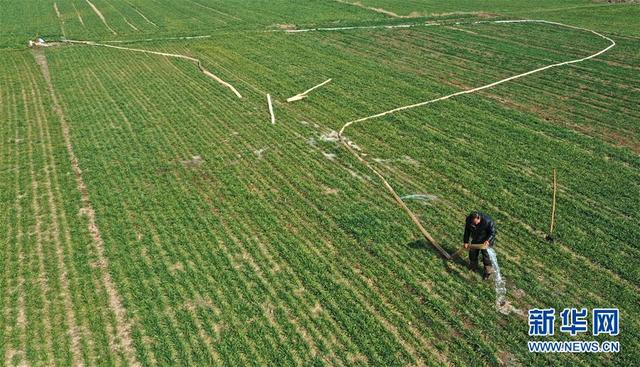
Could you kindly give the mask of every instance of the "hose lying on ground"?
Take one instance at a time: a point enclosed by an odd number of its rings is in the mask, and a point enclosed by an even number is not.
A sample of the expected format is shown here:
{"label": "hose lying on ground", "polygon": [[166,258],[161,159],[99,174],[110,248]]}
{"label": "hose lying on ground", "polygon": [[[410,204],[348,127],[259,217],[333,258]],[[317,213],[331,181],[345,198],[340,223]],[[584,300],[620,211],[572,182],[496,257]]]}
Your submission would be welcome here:
{"label": "hose lying on ground", "polygon": [[[562,23],[543,20],[500,20],[498,21],[477,21],[470,24],[483,24],[538,23],[549,24],[572,29],[589,32],[598,36],[606,40],[610,43],[607,47],[585,57],[548,65],[523,73],[506,78],[478,87],[461,91],[430,100],[396,108],[373,115],[361,118],[345,123],[339,131],[340,140],[347,150],[372,171],[383,183],[385,187],[400,207],[404,209],[407,214],[430,244],[435,248],[446,258],[451,260],[453,257],[441,247],[423,226],[420,222],[417,217],[407,206],[381,173],[380,173],[361,155],[356,152],[349,144],[350,140],[345,137],[344,133],[347,128],[354,124],[381,117],[401,111],[411,109],[446,100],[458,96],[477,92],[494,87],[498,85],[546,70],[552,68],[582,62],[596,57],[606,52],[616,45],[615,41],[608,37],[595,31],[589,29],[568,25]],[[431,26],[436,24],[425,24]],[[439,25],[446,25],[445,22]]]}
{"label": "hose lying on ground", "polygon": [[237,89],[230,84],[209,71],[203,66],[200,60],[189,56],[178,54],[167,53],[149,50],[125,47],[113,45],[97,43],[92,41],[65,40],[65,42],[69,43],[103,47],[112,48],[129,51],[145,53],[169,57],[184,59],[195,63],[202,73],[215,80],[219,83],[228,88],[239,98],[243,96],[237,91]]}

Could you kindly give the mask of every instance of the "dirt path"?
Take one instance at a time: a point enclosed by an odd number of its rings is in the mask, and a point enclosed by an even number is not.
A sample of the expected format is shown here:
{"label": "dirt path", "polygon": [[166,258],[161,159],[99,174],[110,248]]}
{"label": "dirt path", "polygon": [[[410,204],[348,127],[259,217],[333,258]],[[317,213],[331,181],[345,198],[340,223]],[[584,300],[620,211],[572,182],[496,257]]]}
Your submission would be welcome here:
{"label": "dirt path", "polygon": [[90,6],[94,12],[101,20],[107,28],[108,29],[115,35],[117,35],[117,32],[110,27],[105,18],[98,8],[91,2],[89,0],[85,0]]}
{"label": "dirt path", "polygon": [[90,200],[88,189],[82,176],[82,172],[71,141],[70,127],[59,102],[52,83],[44,50],[36,48],[33,52],[47,85],[52,102],[54,111],[60,121],[63,137],[75,176],[77,187],[80,192],[83,206],[82,211],[88,222],[88,229],[91,235],[97,258],[97,266],[101,271],[102,279],[108,298],[109,306],[115,317],[116,341],[111,348],[122,353],[126,359],[128,364],[138,366],[130,330],[131,326],[121,301],[121,297],[111,277],[109,270],[109,263],[105,253],[105,246],[96,220],[95,211]]}
{"label": "dirt path", "polygon": [[93,46],[97,46],[111,48],[136,52],[145,53],[163,56],[168,57],[178,58],[190,61],[196,64],[202,73],[213,79],[224,86],[230,89],[238,98],[242,98],[242,96],[237,90],[237,89],[208,70],[204,67],[199,59],[184,55],[178,54],[167,53],[155,51],[133,48],[104,44],[97,43],[90,41],[67,40],[66,42],[76,44],[81,44]]}

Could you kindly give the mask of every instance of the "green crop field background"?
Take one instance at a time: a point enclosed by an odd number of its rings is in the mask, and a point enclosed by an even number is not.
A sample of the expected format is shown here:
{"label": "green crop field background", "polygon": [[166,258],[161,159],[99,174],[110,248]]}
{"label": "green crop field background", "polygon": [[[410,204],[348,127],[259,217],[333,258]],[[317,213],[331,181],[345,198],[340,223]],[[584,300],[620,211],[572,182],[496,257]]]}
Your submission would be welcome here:
{"label": "green crop field background", "polygon": [[[27,0],[0,2],[0,357],[4,365],[272,365],[633,366],[640,360],[640,246],[640,5],[586,1],[539,1],[245,0]],[[608,46],[608,41],[589,32],[540,23],[473,23],[480,21],[523,18],[548,20],[591,29],[612,38],[617,46],[597,57],[580,63],[554,68],[478,92],[351,125],[344,133],[400,195],[427,194],[429,201],[406,201],[423,225],[450,254],[461,246],[464,216],[474,209],[485,211],[497,221],[497,255],[507,286],[508,312],[498,312],[493,284],[468,271],[463,260],[447,261],[432,248],[373,173],[337,140],[337,133],[347,121],[479,86],[547,65],[589,56]],[[546,339],[528,336],[527,309],[619,307],[621,334],[613,338],[559,334]],[[528,353],[527,340],[619,340],[621,353],[575,354]],[[192,57],[243,94],[241,99],[187,60],[127,50],[63,42],[79,40]],[[551,206],[551,170],[558,170],[556,242],[546,242]],[[331,77],[332,81],[295,104],[285,100]],[[27,41],[43,36],[50,47],[27,48]],[[270,124],[266,94],[273,97],[276,123]],[[298,33],[285,30],[334,28]]]}

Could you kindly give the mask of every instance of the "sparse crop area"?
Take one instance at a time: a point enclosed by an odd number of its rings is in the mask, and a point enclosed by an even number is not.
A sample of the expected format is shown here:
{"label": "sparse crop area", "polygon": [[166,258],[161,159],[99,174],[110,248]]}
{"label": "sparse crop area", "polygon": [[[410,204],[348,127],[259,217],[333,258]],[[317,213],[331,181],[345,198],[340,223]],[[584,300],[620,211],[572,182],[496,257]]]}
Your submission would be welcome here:
{"label": "sparse crop area", "polygon": [[[136,0],[27,0],[1,4],[0,23],[0,357],[5,365],[272,365],[633,366],[640,357],[639,213],[640,199],[640,5],[594,2],[586,0],[557,1],[436,1]],[[527,309],[619,307],[621,353],[529,353]],[[494,286],[468,270],[463,259],[447,261],[430,245],[382,183],[382,176],[448,254],[461,247],[464,216],[476,209],[490,214],[498,224],[497,254],[506,286],[509,309],[497,309]],[[488,84],[556,63],[584,58],[610,46],[591,29],[615,40],[615,47],[589,60],[552,68],[473,93],[355,123],[339,135],[346,122]],[[551,206],[551,171],[558,172],[556,242],[546,242]],[[495,23],[506,19],[541,19],[582,28],[568,28],[546,23]],[[322,83],[305,98],[290,103],[286,100]],[[27,41],[42,37],[47,45],[27,48]],[[276,123],[271,123],[266,94],[271,96]],[[555,340],[576,339],[556,331]]]}

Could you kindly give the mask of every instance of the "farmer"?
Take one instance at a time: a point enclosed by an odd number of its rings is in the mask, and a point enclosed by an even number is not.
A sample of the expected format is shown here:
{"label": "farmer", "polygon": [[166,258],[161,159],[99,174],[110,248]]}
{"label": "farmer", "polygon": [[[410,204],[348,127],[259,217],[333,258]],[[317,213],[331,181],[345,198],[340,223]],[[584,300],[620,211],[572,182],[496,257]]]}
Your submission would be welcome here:
{"label": "farmer", "polygon": [[[482,244],[487,247],[494,245],[496,233],[495,223],[491,217],[479,211],[472,211],[466,218],[463,243],[466,250],[470,248],[469,240],[471,236],[471,244]],[[478,261],[479,253],[482,252],[482,257],[484,268],[483,279],[487,279],[494,273],[487,249],[469,249],[469,260],[470,260],[469,269],[475,272],[478,270]]]}

